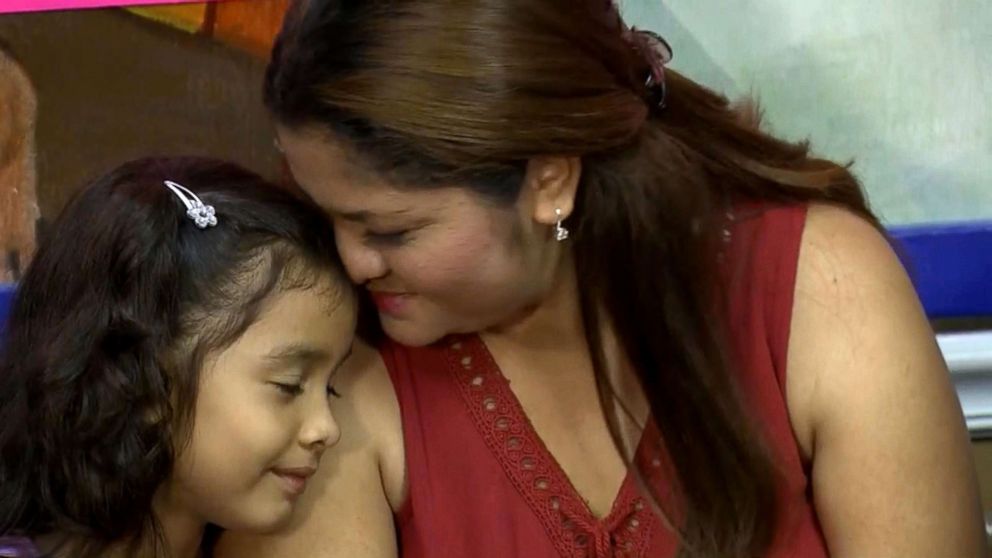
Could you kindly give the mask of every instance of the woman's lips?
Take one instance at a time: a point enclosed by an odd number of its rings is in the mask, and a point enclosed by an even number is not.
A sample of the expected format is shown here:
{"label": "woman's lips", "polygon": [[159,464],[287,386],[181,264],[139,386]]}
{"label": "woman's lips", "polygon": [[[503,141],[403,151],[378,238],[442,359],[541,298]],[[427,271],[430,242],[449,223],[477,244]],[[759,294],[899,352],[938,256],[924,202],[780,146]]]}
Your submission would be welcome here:
{"label": "woman's lips", "polygon": [[374,303],[381,313],[392,315],[397,315],[402,313],[407,306],[410,296],[409,294],[383,291],[370,291],[370,295]]}

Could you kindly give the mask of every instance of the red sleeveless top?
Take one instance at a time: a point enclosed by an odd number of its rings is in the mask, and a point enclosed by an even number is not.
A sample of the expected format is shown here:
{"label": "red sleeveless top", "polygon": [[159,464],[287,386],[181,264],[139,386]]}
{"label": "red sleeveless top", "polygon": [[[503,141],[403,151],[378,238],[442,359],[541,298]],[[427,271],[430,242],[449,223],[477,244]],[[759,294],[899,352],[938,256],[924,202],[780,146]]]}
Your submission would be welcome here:
{"label": "red sleeveless top", "polygon": [[[407,500],[396,518],[400,553],[405,558],[436,557],[504,558],[511,557],[672,557],[677,551],[677,538],[654,513],[631,474],[624,481],[609,515],[600,519],[593,515],[536,433],[480,337],[460,335],[421,349],[386,343],[381,349],[401,407],[409,491]],[[785,400],[785,367],[797,262],[806,206],[772,206],[736,214],[726,255],[731,275],[727,286],[733,354],[738,360],[741,387],[784,475],[780,491],[783,512],[769,558],[816,558],[828,556],[812,505],[808,467],[802,462],[790,423]],[[651,471],[648,481],[660,487],[669,486],[656,436],[645,435],[635,457]]]}

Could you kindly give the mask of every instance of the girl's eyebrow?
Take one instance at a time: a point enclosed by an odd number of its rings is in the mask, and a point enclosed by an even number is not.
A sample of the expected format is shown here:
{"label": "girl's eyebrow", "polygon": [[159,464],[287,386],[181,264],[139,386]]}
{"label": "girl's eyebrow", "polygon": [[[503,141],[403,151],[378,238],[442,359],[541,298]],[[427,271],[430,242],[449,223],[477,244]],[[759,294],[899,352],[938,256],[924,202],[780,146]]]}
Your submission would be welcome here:
{"label": "girl's eyebrow", "polygon": [[[263,359],[273,367],[282,367],[290,365],[298,365],[305,369],[315,364],[331,361],[331,356],[327,351],[306,343],[294,343],[273,349]],[[353,343],[334,362],[333,369],[337,370],[353,353]]]}
{"label": "girl's eyebrow", "polygon": [[266,362],[274,366],[295,365],[301,365],[308,366],[315,363],[324,362],[331,360],[331,355],[326,351],[318,347],[305,343],[292,343],[274,349],[263,357]]}

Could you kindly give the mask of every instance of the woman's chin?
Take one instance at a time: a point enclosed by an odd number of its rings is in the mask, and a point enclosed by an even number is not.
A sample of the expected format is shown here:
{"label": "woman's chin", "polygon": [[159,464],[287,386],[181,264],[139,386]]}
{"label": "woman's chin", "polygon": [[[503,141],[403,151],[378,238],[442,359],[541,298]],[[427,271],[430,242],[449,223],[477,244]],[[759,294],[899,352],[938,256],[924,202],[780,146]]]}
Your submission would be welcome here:
{"label": "woman's chin", "polygon": [[411,347],[420,347],[430,345],[444,338],[449,333],[442,329],[413,320],[400,320],[381,313],[380,320],[383,332],[391,339],[403,345]]}

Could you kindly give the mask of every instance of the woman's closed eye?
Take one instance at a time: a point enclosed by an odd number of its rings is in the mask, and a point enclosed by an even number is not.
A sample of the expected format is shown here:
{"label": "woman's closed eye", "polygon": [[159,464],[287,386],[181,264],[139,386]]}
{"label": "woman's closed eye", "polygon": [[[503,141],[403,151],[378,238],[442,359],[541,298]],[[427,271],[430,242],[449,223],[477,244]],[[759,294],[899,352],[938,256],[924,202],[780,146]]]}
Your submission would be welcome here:
{"label": "woman's closed eye", "polygon": [[406,242],[410,229],[403,229],[399,230],[382,232],[368,231],[365,234],[367,240],[377,244],[391,246],[400,245]]}
{"label": "woman's closed eye", "polygon": [[304,391],[302,384],[271,382],[271,384],[284,394],[288,396],[295,397],[301,395]]}

